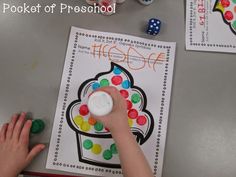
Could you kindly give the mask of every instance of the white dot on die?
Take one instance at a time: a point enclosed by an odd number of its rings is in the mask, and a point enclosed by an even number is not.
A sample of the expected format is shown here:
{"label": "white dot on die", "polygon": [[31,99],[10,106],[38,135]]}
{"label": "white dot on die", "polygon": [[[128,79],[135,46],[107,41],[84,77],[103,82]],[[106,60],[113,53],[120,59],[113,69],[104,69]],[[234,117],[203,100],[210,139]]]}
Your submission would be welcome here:
{"label": "white dot on die", "polygon": [[154,22],[154,20],[151,20],[151,22]]}
{"label": "white dot on die", "polygon": [[157,26],[157,24],[155,23],[152,25]]}
{"label": "white dot on die", "polygon": [[156,28],[157,29],[159,29],[158,25]]}
{"label": "white dot on die", "polygon": [[157,20],[157,24],[160,24],[159,20],[158,22]]}
{"label": "white dot on die", "polygon": [[153,28],[153,25],[150,25],[150,28]]}

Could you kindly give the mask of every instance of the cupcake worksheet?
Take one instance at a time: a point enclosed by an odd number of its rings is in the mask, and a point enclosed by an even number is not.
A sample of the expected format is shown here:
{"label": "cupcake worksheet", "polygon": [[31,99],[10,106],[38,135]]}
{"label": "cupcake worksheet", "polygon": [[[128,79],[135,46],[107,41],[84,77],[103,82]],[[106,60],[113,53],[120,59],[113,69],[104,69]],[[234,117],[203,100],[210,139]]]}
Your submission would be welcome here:
{"label": "cupcake worksheet", "polygon": [[236,53],[236,0],[187,0],[186,3],[186,49],[189,50],[211,51],[222,52],[227,52]]}
{"label": "cupcake worksheet", "polygon": [[72,26],[69,40],[57,104],[46,167],[49,169],[59,170],[82,174],[101,176],[122,176],[122,172],[119,159],[119,152],[108,128],[101,123],[97,121],[91,116],[87,106],[88,96],[94,91],[99,88],[107,86],[113,86],[117,88],[122,96],[126,99],[127,107],[127,123],[149,162],[155,176],[161,177],[162,170],[168,119],[175,54],[176,43],[155,41],[127,35],[94,31],[73,27]]}

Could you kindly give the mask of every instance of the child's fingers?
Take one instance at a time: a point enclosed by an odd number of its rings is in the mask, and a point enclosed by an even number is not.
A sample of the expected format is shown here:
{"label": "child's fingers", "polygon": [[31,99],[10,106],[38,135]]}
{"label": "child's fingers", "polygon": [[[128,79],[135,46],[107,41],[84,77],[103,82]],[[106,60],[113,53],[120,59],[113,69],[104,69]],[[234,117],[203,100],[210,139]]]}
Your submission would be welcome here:
{"label": "child's fingers", "polygon": [[16,140],[18,140],[20,135],[20,133],[21,131],[25,120],[26,114],[25,112],[22,112],[18,120],[15,125],[13,132],[12,138]]}
{"label": "child's fingers", "polygon": [[24,125],[22,130],[20,134],[20,139],[18,140],[24,144],[27,144],[28,146],[29,141],[30,127],[31,129],[32,121],[31,120],[27,120]]}
{"label": "child's fingers", "polygon": [[11,119],[11,121],[8,126],[7,128],[6,137],[8,139],[10,139],[12,137],[13,131],[14,128],[17,121],[19,115],[18,114],[14,114]]}
{"label": "child's fingers", "polygon": [[1,127],[0,136],[0,142],[6,141],[5,140],[6,136],[6,132],[8,125],[7,123],[5,124]]}
{"label": "child's fingers", "polygon": [[34,146],[29,153],[27,157],[27,164],[28,164],[32,161],[34,157],[40,153],[45,147],[45,145],[43,144],[39,144],[35,146]]}

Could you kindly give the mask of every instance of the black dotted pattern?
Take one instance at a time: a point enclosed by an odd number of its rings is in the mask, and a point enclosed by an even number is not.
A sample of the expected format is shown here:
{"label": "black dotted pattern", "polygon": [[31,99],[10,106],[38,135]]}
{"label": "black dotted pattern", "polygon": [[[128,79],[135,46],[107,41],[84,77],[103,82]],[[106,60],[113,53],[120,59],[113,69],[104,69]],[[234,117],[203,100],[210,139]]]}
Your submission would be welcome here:
{"label": "black dotted pattern", "polygon": [[165,63],[165,71],[163,81],[162,93],[161,102],[160,112],[158,126],[157,125],[158,131],[157,138],[156,151],[154,165],[154,175],[157,175],[158,167],[159,156],[160,142],[162,127],[162,120],[164,116],[165,99],[167,86],[167,79],[168,75],[169,63],[170,52],[171,46],[167,46],[152,44],[150,44],[142,42],[129,40],[130,39],[117,38],[106,36],[99,36],[76,32],[75,37],[73,48],[71,52],[72,53],[70,61],[69,72],[67,76],[67,80],[63,103],[61,111],[60,123],[58,128],[57,137],[57,144],[56,142],[53,164],[55,166],[71,168],[75,169],[91,171],[100,172],[104,172],[114,174],[122,174],[122,170],[113,170],[108,168],[94,167],[87,167],[79,165],[62,163],[63,162],[58,162],[58,156],[59,152],[61,135],[64,121],[67,104],[67,99],[70,88],[70,84],[73,71],[73,65],[74,65],[76,49],[78,44],[78,37],[81,36],[96,38],[114,40],[119,41],[123,41],[132,44],[138,44],[151,47],[162,48],[167,50],[167,57]]}
{"label": "black dotted pattern", "polygon": [[222,44],[210,43],[194,42],[193,41],[193,18],[192,20],[193,16],[193,9],[194,9],[193,7],[194,3],[192,2],[190,2],[190,17],[189,26],[190,34],[189,32],[190,45],[192,46],[201,47],[199,46],[204,47],[210,47],[225,48],[229,48],[236,49],[236,45],[230,45]]}
{"label": "black dotted pattern", "polygon": [[158,169],[159,154],[160,146],[161,133],[162,129],[162,124],[164,115],[164,111],[166,100],[166,95],[167,83],[168,77],[169,65],[170,51],[170,47],[168,47],[167,50],[167,56],[165,66],[164,78],[162,88],[161,105],[159,110],[160,110],[159,120],[157,128],[158,128],[157,141],[156,147],[156,151],[154,165],[154,175],[157,175],[157,171],[162,169]]}

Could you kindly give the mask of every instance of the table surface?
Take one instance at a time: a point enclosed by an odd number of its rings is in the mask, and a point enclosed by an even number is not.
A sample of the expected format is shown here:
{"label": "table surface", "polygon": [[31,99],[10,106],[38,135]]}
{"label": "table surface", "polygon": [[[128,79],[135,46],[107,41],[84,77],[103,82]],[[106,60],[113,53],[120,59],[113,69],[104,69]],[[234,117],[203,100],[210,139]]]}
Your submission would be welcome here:
{"label": "table surface", "polygon": [[[229,54],[206,52],[185,51],[185,1],[169,0],[157,0],[150,6],[146,7],[141,5],[134,0],[127,0],[124,5],[118,6],[117,13],[109,17],[101,15],[87,14],[61,14],[57,12],[53,14],[32,14],[24,15],[20,14],[2,13],[2,1],[0,9],[0,86],[0,124],[9,120],[12,113],[24,111],[32,112],[34,118],[43,118],[46,122],[46,129],[42,134],[31,137],[32,143],[41,142],[49,145],[50,137],[64,61],[70,29],[73,26],[95,30],[128,34],[148,38],[154,38],[144,33],[145,24],[150,17],[158,17],[163,23],[161,34],[153,39],[165,41],[177,42],[177,49],[169,120],[163,172],[163,177],[231,177],[236,176],[235,162],[236,158],[236,95],[236,54]],[[26,170],[51,173],[71,174],[45,169],[47,150],[44,150]],[[81,0],[61,0],[54,3],[67,3],[73,5],[82,5],[86,3]],[[42,0],[38,2],[44,5],[53,3],[53,0]],[[36,4],[31,0],[24,0],[29,4]],[[14,3],[9,0],[5,0],[5,3]],[[21,1],[13,2],[19,5]]]}

